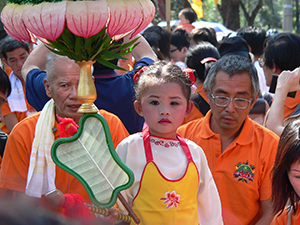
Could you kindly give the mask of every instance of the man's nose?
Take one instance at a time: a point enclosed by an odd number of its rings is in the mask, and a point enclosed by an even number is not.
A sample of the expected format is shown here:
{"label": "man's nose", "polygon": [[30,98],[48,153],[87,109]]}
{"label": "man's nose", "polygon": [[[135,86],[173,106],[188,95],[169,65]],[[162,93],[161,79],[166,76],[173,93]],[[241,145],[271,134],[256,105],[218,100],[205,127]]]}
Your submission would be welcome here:
{"label": "man's nose", "polygon": [[230,112],[234,111],[235,110],[235,106],[233,101],[230,101],[226,107],[225,109]]}

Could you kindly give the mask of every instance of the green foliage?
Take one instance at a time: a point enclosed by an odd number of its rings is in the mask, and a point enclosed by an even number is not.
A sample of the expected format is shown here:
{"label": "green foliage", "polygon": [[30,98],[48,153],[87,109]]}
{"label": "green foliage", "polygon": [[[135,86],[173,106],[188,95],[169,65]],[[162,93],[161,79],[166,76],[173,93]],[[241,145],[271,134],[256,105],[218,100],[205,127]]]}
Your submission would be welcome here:
{"label": "green foliage", "polygon": [[114,69],[121,69],[121,68],[109,62],[114,59],[126,59],[124,55],[128,54],[132,49],[138,45],[138,43],[134,43],[139,39],[137,38],[127,43],[123,44],[114,41],[107,33],[105,27],[97,34],[88,38],[79,37],[70,32],[66,26],[61,36],[54,41],[49,41],[48,48],[53,52],[59,55],[66,56],[78,62],[83,61],[97,61],[104,65]]}
{"label": "green foliage", "polygon": [[20,5],[29,3],[32,4],[38,4],[44,2],[60,2],[63,0],[8,0],[7,3],[9,3],[22,4]]}

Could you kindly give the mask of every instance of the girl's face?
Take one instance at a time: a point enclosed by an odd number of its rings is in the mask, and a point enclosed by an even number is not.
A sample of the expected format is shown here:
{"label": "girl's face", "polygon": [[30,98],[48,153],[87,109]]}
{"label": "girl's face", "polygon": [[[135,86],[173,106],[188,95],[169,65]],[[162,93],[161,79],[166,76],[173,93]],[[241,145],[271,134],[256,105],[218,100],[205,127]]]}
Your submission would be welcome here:
{"label": "girl's face", "polygon": [[193,104],[187,100],[179,84],[173,82],[160,85],[151,86],[146,90],[141,97],[140,103],[137,101],[134,103],[137,113],[145,118],[145,122],[148,124],[149,128],[150,134],[161,137],[175,139],[176,135],[177,128],[181,125],[185,116],[189,114],[193,106]]}
{"label": "girl's face", "polygon": [[296,162],[292,164],[289,173],[288,171],[288,175],[290,182],[298,196],[300,196],[300,161],[296,161]]}

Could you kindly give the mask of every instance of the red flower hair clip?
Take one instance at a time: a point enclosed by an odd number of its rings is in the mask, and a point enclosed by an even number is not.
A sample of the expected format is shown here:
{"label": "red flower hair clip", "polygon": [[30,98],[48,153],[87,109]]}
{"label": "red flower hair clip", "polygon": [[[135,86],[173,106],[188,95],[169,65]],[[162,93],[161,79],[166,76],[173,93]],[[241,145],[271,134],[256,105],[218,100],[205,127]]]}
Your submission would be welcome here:
{"label": "red flower hair clip", "polygon": [[193,69],[187,68],[182,71],[188,76],[191,83],[194,84],[196,79],[195,71]]}
{"label": "red flower hair clip", "polygon": [[137,83],[140,76],[147,68],[147,66],[143,66],[142,68],[137,71],[139,72],[136,72],[133,78],[133,80],[136,84]]}

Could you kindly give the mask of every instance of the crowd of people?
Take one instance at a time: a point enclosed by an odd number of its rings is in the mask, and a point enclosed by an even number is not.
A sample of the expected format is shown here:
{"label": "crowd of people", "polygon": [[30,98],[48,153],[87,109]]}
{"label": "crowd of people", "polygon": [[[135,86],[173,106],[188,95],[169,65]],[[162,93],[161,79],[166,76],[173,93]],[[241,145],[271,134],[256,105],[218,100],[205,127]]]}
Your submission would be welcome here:
{"label": "crowd of people", "polygon": [[[218,42],[213,28],[196,28],[191,24],[197,19],[192,9],[183,9],[178,15],[181,23],[170,32],[158,26],[150,27],[137,36],[139,44],[130,52],[128,61],[110,61],[131,70],[122,74],[97,62],[93,66],[93,74],[97,95],[95,103],[100,113],[107,121],[114,147],[119,157],[134,173],[133,185],[121,193],[140,220],[142,224],[168,224],[235,225],[300,224],[300,214],[298,206],[300,198],[300,93],[300,35],[289,32],[270,34],[258,27],[243,27],[232,37],[225,37]],[[66,223],[60,216],[66,209],[66,203],[54,206],[45,195],[57,188],[63,195],[75,194],[88,204],[92,204],[84,184],[64,170],[55,165],[51,157],[51,146],[60,136],[60,125],[62,118],[70,118],[77,124],[83,115],[77,112],[81,105],[77,93],[80,74],[80,67],[72,59],[52,53],[43,42],[31,49],[29,45],[7,36],[0,41],[0,50],[3,67],[0,71],[0,196],[4,202],[0,204],[0,220],[14,221],[3,204],[9,202],[14,208],[14,199],[29,203],[31,209],[46,209],[45,218]],[[129,224],[117,219],[119,213],[124,214],[129,213],[118,200],[116,206],[110,209],[107,216],[91,215],[92,220],[80,220],[80,224]],[[15,215],[36,217],[36,221],[44,220],[42,216],[30,212],[23,207]],[[127,37],[123,37],[123,44],[132,41]]]}

